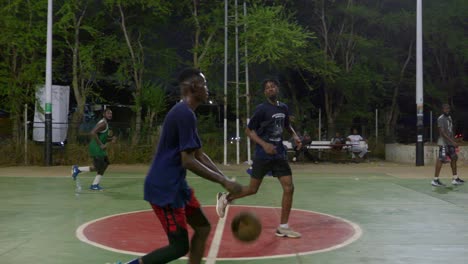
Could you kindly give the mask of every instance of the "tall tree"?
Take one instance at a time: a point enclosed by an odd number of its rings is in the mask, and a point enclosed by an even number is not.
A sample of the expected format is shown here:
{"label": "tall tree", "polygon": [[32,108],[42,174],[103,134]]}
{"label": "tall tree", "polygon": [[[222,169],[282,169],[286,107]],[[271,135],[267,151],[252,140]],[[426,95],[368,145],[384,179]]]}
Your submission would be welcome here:
{"label": "tall tree", "polygon": [[[247,30],[241,34],[241,38],[242,42],[247,43],[248,55],[245,59],[252,68],[257,68],[264,67],[285,73],[288,72],[307,70],[311,72],[318,71],[317,67],[307,59],[314,55],[313,49],[309,44],[311,39],[315,38],[314,34],[298,24],[294,14],[286,10],[284,6],[280,5],[263,6],[259,4],[252,4],[248,10],[248,15],[241,20],[241,29],[244,24],[247,25]],[[285,78],[286,89],[284,93],[290,96],[294,111],[294,115],[298,117],[298,121],[302,121],[303,113],[309,109],[310,104],[299,102],[300,92],[303,87],[297,87],[287,74],[282,74]]]}
{"label": "tall tree", "polygon": [[111,14],[117,22],[121,31],[123,40],[127,48],[128,54],[125,60],[120,63],[120,71],[124,76],[128,76],[134,89],[133,98],[134,96],[134,110],[136,114],[134,130],[132,137],[132,145],[138,144],[140,137],[142,125],[142,90],[144,85],[145,65],[145,48],[149,45],[148,41],[154,33],[154,27],[157,23],[163,21],[171,11],[170,6],[171,2],[160,0],[140,0],[136,1],[124,0],[107,0],[106,3],[110,9]]}
{"label": "tall tree", "polygon": [[432,95],[439,98],[439,102],[435,102],[438,106],[442,102],[450,103],[454,109],[456,96],[466,85],[467,81],[466,74],[466,66],[468,62],[468,37],[466,33],[466,29],[468,25],[468,4],[462,0],[434,1],[424,1],[423,27],[424,33],[425,55],[425,67],[427,91]]}
{"label": "tall tree", "polygon": [[146,143],[150,144],[154,142],[154,136],[158,134],[153,130],[154,122],[158,120],[158,115],[162,113],[166,110],[166,95],[164,90],[162,84],[155,84],[150,82],[146,82],[142,91],[142,103],[146,108],[146,115],[144,119],[145,124],[144,128],[147,132],[147,138]]}
{"label": "tall tree", "polygon": [[206,65],[205,61],[206,55],[212,43],[215,34],[223,27],[222,20],[223,3],[221,1],[205,2],[196,0],[192,0],[191,11],[194,31],[193,36],[193,47],[192,51],[193,57],[193,66],[196,68],[200,68],[204,63]]}
{"label": "tall tree", "polygon": [[325,0],[317,0],[313,1],[302,1],[300,6],[301,18],[308,23],[313,30],[319,35],[316,44],[320,47],[323,58],[314,62],[322,65],[321,68],[328,69],[329,74],[325,75],[319,74],[316,81],[323,94],[323,106],[325,110],[329,135],[336,131],[336,121],[344,110],[349,119],[352,112],[354,116],[366,117],[369,112],[367,108],[370,98],[361,96],[367,94],[375,81],[376,75],[368,65],[373,58],[373,51],[379,42],[372,39],[371,33],[380,15],[379,10],[369,1],[343,0],[339,1]]}
{"label": "tall tree", "polygon": [[395,141],[395,128],[400,112],[399,106],[402,87],[408,85],[406,78],[410,77],[414,77],[414,73],[408,74],[412,69],[414,64],[415,44],[415,19],[414,7],[408,6],[393,8],[382,4],[381,9],[383,14],[379,20],[379,30],[375,34],[381,41],[377,53],[382,58],[377,62],[370,66],[382,72],[384,91],[379,95],[382,95],[377,104],[384,112],[384,134],[387,141]]}
{"label": "tall tree", "polygon": [[74,142],[76,138],[76,133],[84,115],[85,105],[90,95],[96,94],[96,78],[102,77],[103,67],[106,60],[114,59],[121,53],[121,48],[118,44],[114,34],[107,35],[103,34],[104,29],[104,14],[102,5],[96,5],[95,1],[84,1],[72,0],[68,1],[59,2],[60,7],[56,13],[58,18],[55,24],[55,28],[56,42],[58,51],[56,56],[62,63],[62,78],[66,81],[71,80],[71,84],[77,107],[72,116],[68,138],[70,142]]}
{"label": "tall tree", "polygon": [[33,104],[37,86],[44,82],[46,41],[47,1],[43,0],[33,1],[12,0],[8,1],[3,0],[1,5],[0,14],[0,26],[2,29],[2,34],[0,34],[0,48],[2,56],[0,58],[0,106],[10,112],[13,123],[13,138],[19,145],[22,141],[22,114],[24,104]]}

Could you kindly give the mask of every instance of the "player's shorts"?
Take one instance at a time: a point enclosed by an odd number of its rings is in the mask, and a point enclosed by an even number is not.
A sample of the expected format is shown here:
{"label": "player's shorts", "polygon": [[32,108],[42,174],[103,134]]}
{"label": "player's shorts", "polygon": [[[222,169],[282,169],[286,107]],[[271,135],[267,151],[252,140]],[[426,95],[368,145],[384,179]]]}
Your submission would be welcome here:
{"label": "player's shorts", "polygon": [[448,162],[447,157],[447,156],[450,157],[451,160],[456,160],[458,157],[455,147],[450,145],[446,145],[444,146],[439,146],[439,160],[443,162]]}
{"label": "player's shorts", "polygon": [[102,156],[100,157],[93,157],[93,165],[95,169],[99,175],[103,175],[105,171],[110,163],[107,156]]}
{"label": "player's shorts", "polygon": [[292,175],[292,172],[288,162],[284,159],[276,159],[272,160],[260,159],[254,159],[252,166],[252,172],[251,177],[257,179],[262,179],[270,170],[273,177],[289,176]]}
{"label": "player's shorts", "polygon": [[187,218],[199,211],[201,207],[200,203],[195,196],[192,188],[190,199],[184,207],[178,208],[174,208],[170,205],[162,207],[151,203],[153,210],[160,221],[165,231],[168,236],[175,233],[181,228],[187,230]]}

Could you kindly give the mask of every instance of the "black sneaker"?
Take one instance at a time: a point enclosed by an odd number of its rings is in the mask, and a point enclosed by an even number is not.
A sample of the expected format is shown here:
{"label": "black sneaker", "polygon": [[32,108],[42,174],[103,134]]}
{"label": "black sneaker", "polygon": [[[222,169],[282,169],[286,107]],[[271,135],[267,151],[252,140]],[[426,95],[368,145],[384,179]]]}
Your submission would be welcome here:
{"label": "black sneaker", "polygon": [[431,185],[434,186],[439,187],[443,187],[446,185],[444,184],[438,179],[436,180],[432,180]]}
{"label": "black sneaker", "polygon": [[453,185],[460,185],[464,183],[464,180],[463,180],[459,178],[455,178],[457,179],[453,179],[452,182]]}

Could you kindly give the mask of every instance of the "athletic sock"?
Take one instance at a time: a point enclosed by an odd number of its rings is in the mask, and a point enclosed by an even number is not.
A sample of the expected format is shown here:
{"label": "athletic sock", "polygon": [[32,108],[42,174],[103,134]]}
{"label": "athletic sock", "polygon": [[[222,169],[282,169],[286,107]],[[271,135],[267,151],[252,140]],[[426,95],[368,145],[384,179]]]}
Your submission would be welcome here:
{"label": "athletic sock", "polygon": [[458,175],[453,175],[453,179],[457,179],[458,177]]}
{"label": "athletic sock", "polygon": [[434,177],[435,182],[436,181],[439,180],[439,177]]}
{"label": "athletic sock", "polygon": [[88,166],[84,166],[86,167],[78,167],[79,170],[83,172],[89,172],[90,171],[90,167]]}
{"label": "athletic sock", "polygon": [[289,226],[287,222],[286,224],[280,224],[281,229],[282,228],[287,228],[285,229],[289,228]]}
{"label": "athletic sock", "polygon": [[99,184],[102,177],[102,175],[96,175],[96,176],[93,182],[93,185],[95,185]]}

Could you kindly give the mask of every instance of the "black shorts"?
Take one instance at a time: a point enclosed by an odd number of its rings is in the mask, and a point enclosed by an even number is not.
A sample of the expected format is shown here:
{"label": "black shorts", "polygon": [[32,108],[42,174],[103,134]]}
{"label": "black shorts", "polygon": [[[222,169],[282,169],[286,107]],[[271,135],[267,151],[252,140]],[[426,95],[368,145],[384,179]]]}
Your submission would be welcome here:
{"label": "black shorts", "polygon": [[443,146],[439,146],[439,160],[441,160],[443,162],[448,162],[447,157],[447,156],[450,157],[451,160],[455,160],[458,158],[455,147],[450,145],[447,145]]}
{"label": "black shorts", "polygon": [[251,177],[257,179],[262,179],[270,170],[273,177],[289,176],[293,174],[287,160],[283,159],[268,160],[262,159],[254,159],[252,166],[252,173]]}
{"label": "black shorts", "polygon": [[103,156],[101,157],[93,157],[93,164],[95,169],[99,175],[103,175],[105,171],[110,163],[107,156]]}

